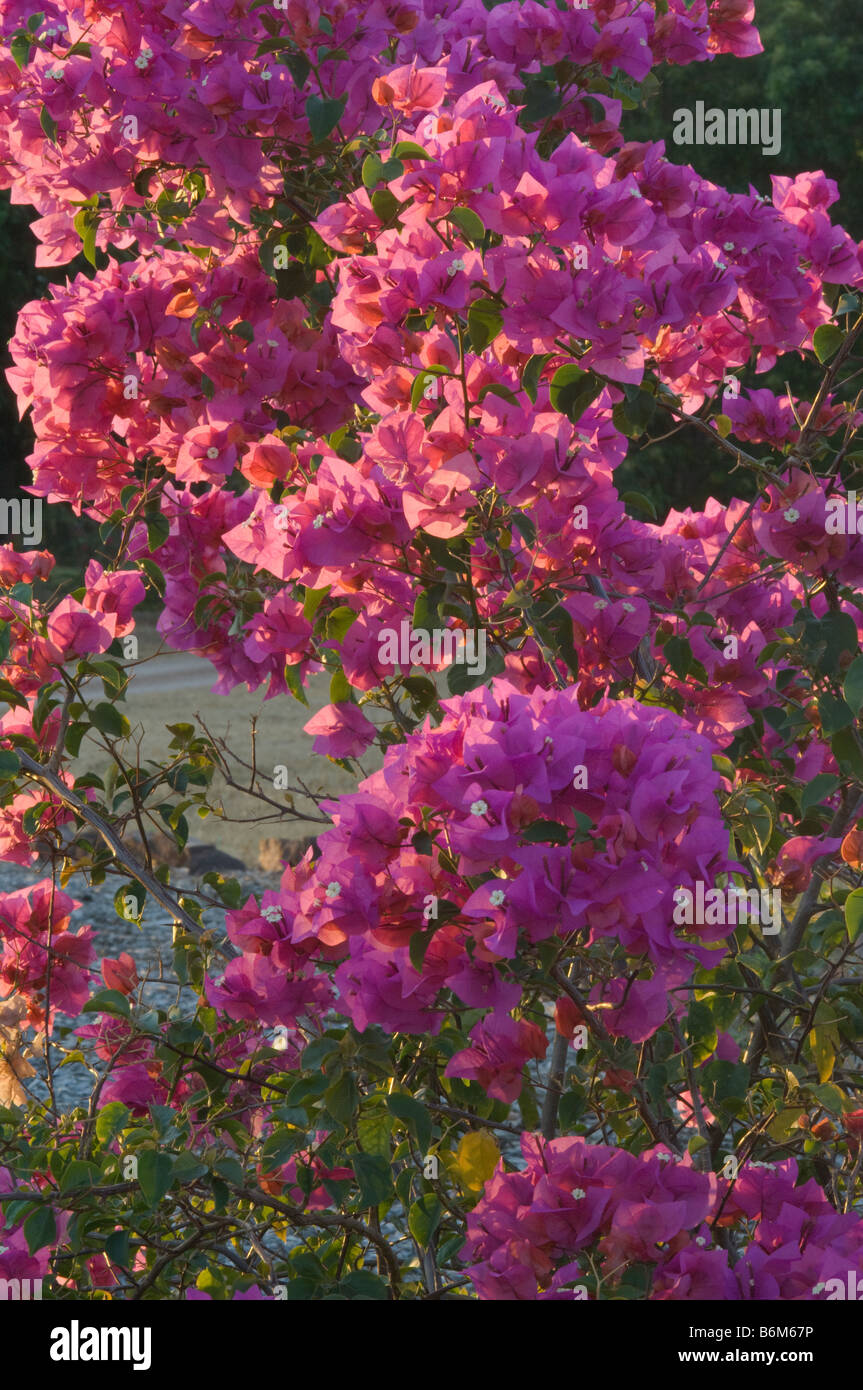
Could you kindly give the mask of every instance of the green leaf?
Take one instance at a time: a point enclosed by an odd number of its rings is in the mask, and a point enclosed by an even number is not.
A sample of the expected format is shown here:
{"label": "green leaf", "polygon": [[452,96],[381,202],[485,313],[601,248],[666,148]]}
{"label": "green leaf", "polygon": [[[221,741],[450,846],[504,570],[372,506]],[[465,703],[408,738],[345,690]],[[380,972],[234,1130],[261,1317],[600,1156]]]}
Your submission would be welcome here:
{"label": "green leaf", "polygon": [[622,500],[632,505],[646,513],[653,521],[657,521],[657,514],[654,505],[648,497],[642,493],[637,491],[629,491],[622,494]]}
{"label": "green leaf", "polygon": [[629,438],[635,439],[639,437],[648,429],[656,409],[655,399],[648,391],[640,390],[627,396],[613,407],[613,422],[618,429]]}
{"label": "green leaf", "polygon": [[486,228],[477,214],[472,210],[466,207],[455,207],[448,213],[448,220],[459,228],[465,240],[470,244],[476,246],[482,243],[486,234]]}
{"label": "green leaf", "polygon": [[561,845],[568,843],[570,837],[570,833],[565,826],[551,820],[538,820],[521,833],[521,839],[526,843],[551,843]]}
{"label": "green leaf", "polygon": [[296,87],[300,88],[304,85],[311,70],[311,64],[303,53],[285,54],[279,61],[288,68]]}
{"label": "green leaf", "polygon": [[352,701],[352,689],[343,671],[338,669],[331,679],[329,697],[331,704],[346,703]]}
{"label": "green leaf", "polygon": [[304,691],[298,670],[294,665],[286,664],[284,674],[286,684],[292,696],[300,702],[308,707],[308,700]]}
{"label": "green leaf", "polygon": [[844,905],[846,929],[849,941],[853,944],[856,940],[863,925],[863,888],[858,888],[848,895]]}
{"label": "green leaf", "polygon": [[484,684],[495,675],[501,674],[504,670],[504,657],[498,648],[489,647],[486,654],[485,670],[481,672],[464,664],[454,663],[446,669],[446,682],[449,693],[456,695],[463,694]]}
{"label": "green leaf", "polygon": [[830,360],[836,353],[845,341],[845,334],[834,324],[824,324],[815,330],[813,337],[813,346],[818,361],[823,364]]}
{"label": "green leaf", "polygon": [[26,35],[20,34],[12,38],[9,46],[11,54],[19,70],[23,70],[29,62],[33,48],[29,39]]}
{"label": "green leaf", "polygon": [[324,1094],[324,1100],[329,1113],[340,1123],[347,1125],[355,1112],[359,1101],[359,1093],[357,1084],[352,1073],[345,1071],[334,1084],[328,1087]]}
{"label": "green leaf", "polygon": [[105,1245],[106,1254],[110,1262],[122,1269],[129,1269],[131,1257],[129,1232],[124,1230],[114,1231],[106,1238]]}
{"label": "green leaf", "polygon": [[213,1173],[226,1182],[239,1186],[244,1185],[245,1177],[242,1165],[235,1157],[223,1157],[213,1165]]}
{"label": "green leaf", "polygon": [[45,106],[43,106],[40,115],[40,125],[47,138],[53,143],[57,143],[57,137],[58,129],[56,120],[50,114]]}
{"label": "green leaf", "polygon": [[16,775],[20,770],[21,765],[18,757],[12,750],[0,750],[0,779],[12,777]]}
{"label": "green leaf", "polygon": [[527,545],[533,545],[536,540],[536,527],[531,517],[522,512],[513,512],[510,518],[512,526],[518,531]]}
{"label": "green leaf", "polygon": [[433,157],[414,141],[406,140],[397,142],[393,150],[394,156],[400,159],[419,159],[426,160]]}
{"label": "green leaf", "polygon": [[468,327],[472,350],[477,353],[483,352],[502,330],[502,316],[498,303],[489,299],[481,299],[471,304],[468,313]]}
{"label": "green leaf", "polygon": [[420,1151],[425,1154],[431,1143],[433,1125],[427,1107],[413,1097],[400,1094],[394,1094],[387,1097],[387,1106],[391,1114],[403,1122],[416,1139]]}
{"label": "green leaf", "polygon": [[451,375],[447,368],[440,366],[425,368],[414,380],[412,387],[410,401],[412,411],[417,409],[431,380],[438,376]]}
{"label": "green leaf", "polygon": [[430,631],[440,625],[439,606],[446,593],[446,586],[442,584],[431,584],[428,589],[421,590],[416,599],[413,612],[411,625],[412,631],[422,630]]}
{"label": "green leaf", "polygon": [[495,395],[515,405],[519,405],[520,403],[517,396],[513,390],[498,382],[486,383],[480,390],[478,396],[478,402],[482,402],[488,394]]}
{"label": "green leaf", "polygon": [[75,1188],[96,1186],[101,1177],[101,1171],[97,1164],[75,1159],[64,1169],[58,1190],[63,1193]]}
{"label": "green leaf", "polygon": [[138,1179],[143,1195],[150,1206],[156,1206],[170,1189],[173,1175],[173,1163],[171,1154],[154,1149],[143,1149],[138,1156]]}
{"label": "green leaf", "polygon": [[442,1212],[442,1207],[439,1199],[434,1192],[425,1194],[411,1205],[408,1215],[408,1227],[411,1234],[421,1248],[427,1248],[438,1226]]}
{"label": "green leaf", "polygon": [[131,1113],[128,1107],[119,1101],[115,1101],[106,1105],[99,1111],[96,1121],[95,1129],[97,1137],[104,1146],[109,1145],[116,1136],[127,1126]]}
{"label": "green leaf", "polygon": [[360,1199],[363,1207],[375,1207],[393,1195],[393,1180],[390,1163],[378,1154],[357,1153],[351,1156],[351,1162],[360,1190]]}
{"label": "green leaf", "polygon": [[128,719],[118,711],[114,705],[103,702],[96,705],[90,712],[90,718],[93,726],[106,735],[116,737],[124,737],[129,735],[130,727]]}
{"label": "green leaf", "polygon": [[846,672],[843,689],[845,700],[855,716],[859,715],[863,702],[863,655],[855,658]]}
{"label": "green leaf", "polygon": [[817,806],[836,791],[840,784],[840,779],[835,774],[821,773],[811,780],[803,790],[801,797],[801,814],[805,815],[813,806]]}
{"label": "green leaf", "polygon": [[375,188],[382,183],[387,183],[404,173],[404,167],[399,158],[393,158],[383,161],[377,153],[370,153],[363,163],[361,175],[364,186],[370,190]]}
{"label": "green leaf", "polygon": [[830,739],[831,750],[839,767],[850,771],[858,781],[863,781],[863,757],[855,739],[853,730],[849,728],[841,731]]}
{"label": "green leaf", "polygon": [[382,223],[387,224],[395,218],[400,209],[401,205],[389,189],[381,188],[372,193],[370,201],[375,214]]}
{"label": "green leaf", "polygon": [[438,924],[426,930],[418,930],[411,935],[409,942],[409,955],[412,966],[421,975],[425,957]]}
{"label": "green leaf", "polygon": [[573,423],[577,422],[587,409],[603,390],[604,382],[591,371],[586,371],[575,364],[571,363],[563,366],[555,372],[550,385],[550,399],[552,408],[567,416]]}
{"label": "green leaf", "polygon": [[49,1205],[46,1203],[28,1217],[24,1222],[23,1231],[30,1255],[34,1255],[37,1251],[53,1244],[57,1238],[57,1229],[54,1213]]}
{"label": "green leaf", "polygon": [[388,1160],[391,1152],[392,1117],[384,1110],[377,1108],[369,1113],[361,1116],[357,1125],[357,1135],[365,1153],[376,1154]]}
{"label": "green leaf", "polygon": [[307,621],[312,622],[319,607],[330,591],[331,586],[327,586],[320,589],[305,588],[305,592],[303,610],[303,616]]}
{"label": "green leaf", "polygon": [[669,638],[662,649],[664,657],[674,674],[681,680],[685,680],[691,670],[693,657],[692,650],[689,642],[686,638],[675,635]]}
{"label": "green leaf", "polygon": [[347,100],[347,96],[337,99],[310,96],[305,103],[305,113],[308,121],[313,142],[317,145],[327,138],[334,129],[343,115]]}
{"label": "green leaf", "polygon": [[534,354],[528,360],[522,373],[522,387],[531,402],[536,403],[539,382],[544,368],[554,355],[550,353],[544,354]]}
{"label": "green leaf", "polygon": [[578,1122],[586,1107],[586,1096],[584,1090],[570,1090],[563,1094],[560,1101],[558,1115],[562,1130],[569,1130]]}
{"label": "green leaf", "polygon": [[558,113],[562,104],[562,94],[557,86],[542,80],[537,76],[531,78],[523,90],[512,93],[512,100],[523,107],[518,119],[519,125],[525,126],[544,121]]}
{"label": "green leaf", "polygon": [[823,733],[829,737],[852,724],[855,717],[853,711],[844,700],[826,693],[819,696],[818,701],[818,710]]}
{"label": "green leaf", "polygon": [[96,267],[96,234],[99,224],[99,215],[94,209],[87,207],[80,210],[73,219],[73,225],[82,240],[82,250],[85,257],[90,264]]}
{"label": "green leaf", "polygon": [[[386,1301],[389,1296],[388,1284],[382,1278],[370,1270],[365,1269],[353,1271],[340,1281],[336,1288],[352,1300],[373,1301]],[[336,1298],[336,1294],[326,1295],[325,1301]]]}
{"label": "green leaf", "polygon": [[82,1009],[83,1013],[97,1013],[104,1012],[128,1020],[130,1016],[130,1008],[128,998],[118,990],[105,989],[97,992],[85,1003]]}
{"label": "green leaf", "polygon": [[358,618],[359,614],[346,605],[342,605],[329,612],[326,621],[326,640],[341,643],[350,627]]}

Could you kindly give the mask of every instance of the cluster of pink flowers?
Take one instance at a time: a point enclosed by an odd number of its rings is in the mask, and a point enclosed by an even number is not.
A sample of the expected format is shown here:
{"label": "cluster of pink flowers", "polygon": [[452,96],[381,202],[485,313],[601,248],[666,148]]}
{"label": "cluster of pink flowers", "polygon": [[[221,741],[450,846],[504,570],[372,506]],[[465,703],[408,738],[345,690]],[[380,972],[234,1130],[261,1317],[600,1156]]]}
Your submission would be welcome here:
{"label": "cluster of pink flowers", "polygon": [[80,904],[54,886],[50,879],[44,879],[28,889],[1,895],[0,905],[0,999],[15,993],[28,1002],[27,1024],[45,1030],[57,1012],[76,1017],[90,995],[90,972],[87,967],[93,959],[92,928],[85,925],[74,932],[69,929],[70,915]]}
{"label": "cluster of pink flowers", "polygon": [[[463,1253],[481,1298],[497,1300],[573,1300],[598,1294],[587,1286],[597,1272],[607,1290],[624,1283],[632,1266],[648,1269],[648,1298],[660,1300],[809,1300],[823,1297],[828,1280],[863,1274],[863,1223],[856,1214],[838,1214],[814,1180],[797,1186],[797,1163],[790,1158],[776,1164],[744,1163],[735,1180],[695,1170],[689,1158],[678,1160],[662,1145],[638,1154],[573,1137],[546,1142],[526,1134],[522,1141],[525,1170],[506,1174],[501,1165],[468,1219],[468,1237]],[[727,1236],[723,1245],[717,1241],[717,1228]]]}
{"label": "cluster of pink flowers", "polygon": [[[335,826],[318,837],[319,858],[285,870],[280,893],[228,916],[230,936],[243,953],[207,996],[232,1016],[295,1027],[300,1013],[325,1009],[332,1000],[321,982],[308,975],[311,960],[336,960],[337,1009],[363,1030],[372,1022],[397,1032],[436,1032],[441,1023],[440,990],[447,989],[466,1007],[492,1011],[472,1035],[473,1047],[451,1061],[449,1075],[476,1076],[492,1095],[513,1100],[526,1059],[545,1052],[545,1039],[532,1024],[509,1017],[522,1000],[522,988],[506,964],[556,933],[586,948],[603,940],[615,948],[619,971],[594,987],[591,998],[612,1006],[602,1013],[608,1031],[641,1041],[653,1034],[669,1014],[668,990],[687,981],[696,965],[717,961],[717,945],[731,928],[699,927],[686,937],[671,926],[673,890],[730,869],[709,743],[669,711],[620,700],[581,710],[576,688],[525,695],[501,679],[488,689],[444,702],[445,718],[436,729],[428,723],[386,754],[383,768],[328,808]],[[423,930],[430,936],[421,972],[411,963],[410,940]],[[442,903],[440,919],[423,916],[429,901]],[[543,832],[549,820],[566,844]]]}
{"label": "cluster of pink flowers", "polygon": [[[339,123],[347,138],[374,132],[380,120],[376,100],[404,109],[407,84],[417,106],[432,106],[448,90],[459,94],[483,72],[508,92],[521,88],[520,74],[563,61],[610,76],[615,69],[640,83],[655,63],[704,61],[729,51],[743,56],[760,51],[751,0],[700,0],[693,6],[674,0],[660,18],[647,0],[604,0],[586,9],[511,2],[488,9],[478,0],[379,0],[360,9],[346,0],[290,0],[280,13],[247,0],[171,0],[166,6],[147,0],[46,1],[39,24],[27,31],[32,12],[27,0],[4,0],[0,34],[28,33],[33,45],[22,67],[6,55],[0,68],[4,120],[0,128],[1,184],[38,209],[39,265],[65,264],[77,252],[76,203],[101,198],[107,212],[96,238],[101,248],[155,247],[161,226],[148,207],[140,173],[155,170],[184,242],[227,253],[255,212],[274,206],[283,190],[278,152],[315,144],[309,102],[324,92],[343,103]],[[619,144],[620,101],[606,97],[600,122],[576,86],[558,119],[585,133]],[[54,127],[50,144],[39,121],[44,110]],[[421,73],[432,66],[441,76],[429,82]]]}

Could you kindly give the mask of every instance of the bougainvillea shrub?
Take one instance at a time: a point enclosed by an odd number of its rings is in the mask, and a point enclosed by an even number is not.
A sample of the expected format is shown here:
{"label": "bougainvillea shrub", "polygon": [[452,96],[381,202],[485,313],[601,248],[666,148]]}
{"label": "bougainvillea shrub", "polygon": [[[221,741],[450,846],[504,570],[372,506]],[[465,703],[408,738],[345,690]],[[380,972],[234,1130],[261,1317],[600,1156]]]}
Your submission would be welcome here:
{"label": "bougainvillea shrub", "polygon": [[[11,541],[0,548],[0,856],[33,878],[0,899],[0,1278],[44,1280],[46,1298],[740,1300],[832,1298],[863,1270],[860,948],[863,919],[863,607],[857,338],[863,325],[863,249],[830,217],[839,189],[819,171],[772,178],[772,196],[717,188],[670,144],[626,141],[625,113],[656,93],[663,68],[761,51],[750,0],[327,1],[20,4],[0,2],[0,185],[34,210],[35,262],[53,277],[46,296],[21,307],[6,378],[35,434],[26,504],[99,523],[99,544],[77,588],[55,584],[50,551]],[[311,677],[329,676],[329,702],[307,714],[309,746],[357,777],[337,800],[268,770],[248,780],[251,814],[316,824],[315,843],[260,895],[215,871],[182,888],[148,847],[156,828],[183,848],[196,815],[214,814],[231,752],[198,723],[173,724],[170,756],[142,766],[123,701],[138,668],[136,622],[153,609],[164,646],[208,661],[216,697],[243,686],[270,699],[306,701]],[[684,430],[694,476],[707,450],[723,450],[743,497],[657,517],[615,480],[632,447]],[[176,1004],[154,1006],[129,951],[100,958],[96,932],[69,927],[78,889],[110,881],[131,945],[145,904],[172,921]],[[763,383],[792,358],[814,369],[811,401]],[[71,1110],[55,1094],[59,1067],[76,1069],[89,1098]]]}

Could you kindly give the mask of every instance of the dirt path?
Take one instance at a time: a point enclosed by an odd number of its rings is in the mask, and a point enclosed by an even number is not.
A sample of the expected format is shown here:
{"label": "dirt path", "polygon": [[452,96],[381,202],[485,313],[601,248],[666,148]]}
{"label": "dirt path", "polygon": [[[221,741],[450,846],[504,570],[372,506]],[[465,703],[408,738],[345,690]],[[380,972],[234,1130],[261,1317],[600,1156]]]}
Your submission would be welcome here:
{"label": "dirt path", "polygon": [[[227,695],[210,693],[217,676],[209,662],[187,653],[156,653],[161,643],[153,627],[141,625],[138,629],[140,665],[134,666],[124,708],[133,730],[127,757],[134,761],[136,744],[140,761],[165,759],[172,736],[165,726],[178,722],[205,723],[214,737],[225,737],[231,750],[250,763],[252,758],[251,720],[256,719],[255,760],[263,790],[279,799],[282,794],[273,790],[274,768],[286,766],[291,785],[301,779],[315,795],[331,797],[356,786],[352,777],[325,757],[312,753],[313,738],[302,730],[314,713],[329,702],[329,679],[325,676],[314,677],[307,691],[308,708],[289,695],[264,700],[266,685],[252,695],[243,684]],[[193,808],[189,808],[190,838],[217,846],[255,867],[262,837],[298,839],[324,828],[309,821],[278,817],[272,808],[230,787],[218,773],[211,789],[210,801],[221,800],[226,818],[211,815],[202,820]],[[85,738],[75,765],[75,771],[105,771],[106,755]],[[363,758],[363,768],[370,773],[381,759],[374,753]],[[249,772],[237,764],[233,777],[239,782],[248,781]],[[297,800],[297,810],[307,809],[308,803]],[[259,815],[276,817],[258,823]]]}

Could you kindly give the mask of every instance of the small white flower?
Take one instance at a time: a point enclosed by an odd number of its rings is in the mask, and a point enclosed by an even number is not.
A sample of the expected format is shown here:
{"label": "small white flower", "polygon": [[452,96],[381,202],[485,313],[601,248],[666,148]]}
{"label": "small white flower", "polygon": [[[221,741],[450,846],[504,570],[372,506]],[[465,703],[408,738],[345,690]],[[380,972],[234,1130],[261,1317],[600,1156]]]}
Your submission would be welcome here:
{"label": "small white flower", "polygon": [[465,270],[465,263],[463,259],[457,258],[450,265],[447,272],[450,277],[454,276],[459,270]]}
{"label": "small white flower", "polygon": [[48,71],[48,76],[55,81],[59,81],[63,79],[64,73],[62,67],[56,67]]}
{"label": "small white flower", "polygon": [[206,86],[208,82],[209,78],[209,74],[207,74],[202,78],[201,85]]}
{"label": "small white flower", "polygon": [[263,81],[267,81],[271,80],[272,74],[270,70],[267,68],[260,74]]}
{"label": "small white flower", "polygon": [[278,348],[279,344],[277,340],[269,339],[267,341],[267,346],[274,348]]}
{"label": "small white flower", "polygon": [[622,605],[623,611],[630,613],[635,611],[635,606],[625,601]]}
{"label": "small white flower", "polygon": [[488,97],[489,104],[497,108],[503,109],[506,104],[503,98],[497,94],[493,94]]}
{"label": "small white flower", "polygon": [[276,905],[271,905],[261,909],[261,916],[271,923],[280,922],[283,918],[283,909]]}
{"label": "small white flower", "polygon": [[207,449],[206,453],[206,457],[211,460],[218,458],[219,454],[219,450],[215,447],[212,446]]}
{"label": "small white flower", "polygon": [[490,898],[490,902],[492,906],[500,906],[505,900],[505,894],[503,890],[498,889],[491,891]]}
{"label": "small white flower", "polygon": [[727,263],[720,261],[715,262],[716,269],[723,272],[727,270]]}
{"label": "small white flower", "polygon": [[341,889],[339,884],[335,881],[331,881],[325,890],[327,899],[333,900],[339,896]]}
{"label": "small white flower", "polygon": [[484,799],[480,799],[473,802],[470,807],[471,814],[478,816],[482,816],[487,814],[489,808],[487,803]]}
{"label": "small white flower", "polygon": [[822,1282],[817,1284],[813,1287],[811,1291],[813,1295],[818,1296],[826,1287],[825,1283]]}
{"label": "small white flower", "polygon": [[703,1247],[707,1243],[705,1238],[701,1236],[695,1238],[695,1243],[698,1245]]}
{"label": "small white flower", "polygon": [[149,60],[153,58],[153,50],[147,48],[141,49],[141,56],[142,56]]}
{"label": "small white flower", "polygon": [[608,601],[601,598],[599,598],[594,601],[594,609],[598,611],[602,611],[608,607]]}
{"label": "small white flower", "polygon": [[795,508],[791,507],[784,511],[783,516],[785,520],[792,523],[797,521],[801,514]]}
{"label": "small white flower", "polygon": [[543,741],[545,746],[553,746],[553,739],[550,735],[545,737]]}
{"label": "small white flower", "polygon": [[135,66],[139,69],[144,70],[148,65],[149,60],[145,56],[141,55],[135,59]]}
{"label": "small white flower", "polygon": [[313,525],[313,529],[320,529],[324,525],[325,517],[322,513],[314,518]]}
{"label": "small white flower", "polygon": [[635,188],[631,188],[629,191],[629,196],[637,198],[643,198],[643,193],[639,189]]}
{"label": "small white flower", "polygon": [[723,248],[726,252],[730,252],[734,250],[734,242],[727,242],[723,244]]}
{"label": "small white flower", "polygon": [[580,1188],[576,1188],[572,1190],[572,1196],[574,1200],[580,1200],[585,1198],[586,1194],[585,1190]]}
{"label": "small white flower", "polygon": [[661,1152],[656,1155],[659,1161],[663,1162],[667,1162],[671,1161],[671,1155],[665,1152]]}

